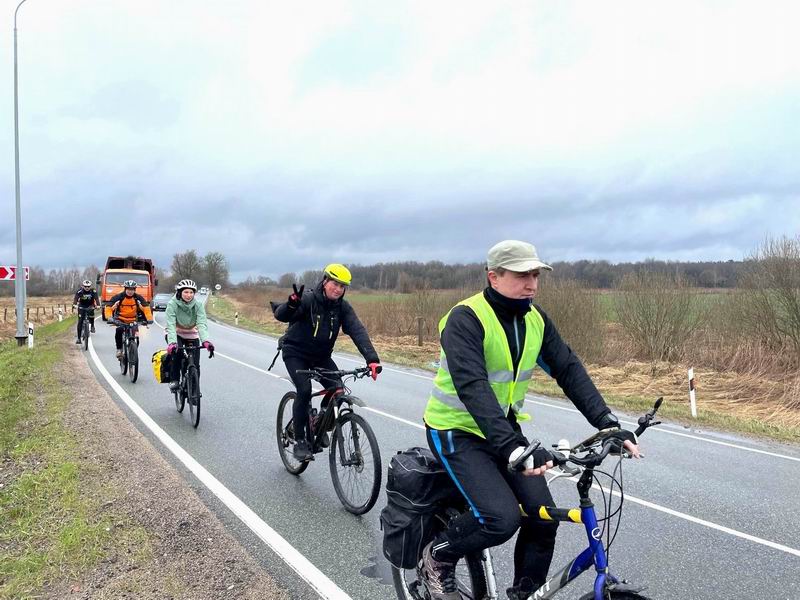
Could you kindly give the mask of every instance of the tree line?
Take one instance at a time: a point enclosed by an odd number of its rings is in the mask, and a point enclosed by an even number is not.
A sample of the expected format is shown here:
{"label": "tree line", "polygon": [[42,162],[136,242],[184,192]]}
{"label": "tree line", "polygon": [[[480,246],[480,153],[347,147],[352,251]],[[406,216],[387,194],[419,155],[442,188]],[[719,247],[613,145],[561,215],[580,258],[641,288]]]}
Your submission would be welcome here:
{"label": "tree line", "polygon": [[[628,275],[646,272],[679,277],[688,286],[702,288],[739,288],[752,259],[741,261],[705,261],[691,262],[648,259],[641,262],[612,263],[602,260],[561,261],[552,263],[554,270],[548,277],[557,280],[571,280],[589,288],[606,289],[616,288]],[[474,289],[482,286],[485,279],[484,263],[448,264],[438,261],[420,262],[406,261],[370,265],[348,264],[353,276],[353,288],[406,293],[421,289]],[[199,285],[231,287],[228,261],[222,252],[214,251],[201,255],[193,249],[174,254],[169,269],[157,268],[159,280],[158,291],[171,291],[175,283],[184,278],[194,279]],[[26,293],[32,296],[61,295],[75,291],[83,279],[94,281],[100,270],[95,264],[84,268],[54,269],[47,272],[39,267],[32,267]],[[312,285],[321,280],[322,270],[308,270],[301,273],[287,272],[274,279],[268,276],[249,277],[236,285],[243,288],[262,287],[288,288],[294,283]],[[13,282],[3,282],[0,286],[0,296],[14,295]]]}
{"label": "tree line", "polygon": [[[571,262],[562,261],[552,263],[554,270],[547,278],[576,281],[585,287],[601,289],[615,289],[627,276],[644,272],[662,274],[679,278],[691,287],[706,288],[734,288],[739,287],[749,261],[718,261],[684,262],[649,259],[644,261],[613,264],[604,260],[582,260]],[[482,286],[486,278],[484,263],[448,264],[438,261],[422,262],[407,261],[391,263],[380,263],[373,265],[348,265],[353,275],[353,288],[383,291],[410,292],[420,289],[472,289]],[[310,270],[300,273],[286,272],[276,280],[265,276],[249,278],[238,285],[242,287],[291,287],[292,283],[312,285],[322,278],[322,270]]]}

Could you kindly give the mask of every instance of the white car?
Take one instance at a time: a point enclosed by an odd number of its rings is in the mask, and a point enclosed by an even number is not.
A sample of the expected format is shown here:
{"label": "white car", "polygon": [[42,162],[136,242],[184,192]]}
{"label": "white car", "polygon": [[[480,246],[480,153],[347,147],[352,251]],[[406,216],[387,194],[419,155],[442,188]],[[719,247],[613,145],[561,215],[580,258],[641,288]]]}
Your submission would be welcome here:
{"label": "white car", "polygon": [[201,287],[199,291],[200,294],[204,295],[208,293],[208,291],[206,287]]}

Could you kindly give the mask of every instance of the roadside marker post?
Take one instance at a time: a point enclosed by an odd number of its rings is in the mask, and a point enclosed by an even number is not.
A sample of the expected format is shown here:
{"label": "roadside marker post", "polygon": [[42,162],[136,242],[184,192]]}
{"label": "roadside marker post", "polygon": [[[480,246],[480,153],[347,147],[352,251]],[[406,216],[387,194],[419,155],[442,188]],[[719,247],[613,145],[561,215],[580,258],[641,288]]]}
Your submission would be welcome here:
{"label": "roadside marker post", "polygon": [[28,333],[27,344],[29,349],[32,349],[34,345],[34,326],[32,322],[28,322]]}
{"label": "roadside marker post", "polygon": [[693,368],[689,368],[688,372],[689,388],[690,406],[691,410],[691,414],[693,418],[697,418],[696,398],[695,393],[695,386],[694,373]]}

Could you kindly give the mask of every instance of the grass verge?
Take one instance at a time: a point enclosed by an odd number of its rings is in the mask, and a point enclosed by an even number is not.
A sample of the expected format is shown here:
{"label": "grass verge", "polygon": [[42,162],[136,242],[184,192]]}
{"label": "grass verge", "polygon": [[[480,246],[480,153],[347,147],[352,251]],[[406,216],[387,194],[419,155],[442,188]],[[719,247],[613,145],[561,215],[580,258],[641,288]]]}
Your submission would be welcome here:
{"label": "grass verge", "polygon": [[64,427],[63,416],[70,401],[69,392],[57,379],[56,370],[63,357],[63,338],[75,328],[74,318],[38,328],[35,349],[17,348],[15,340],[0,345],[0,488],[0,598],[39,598],[42,590],[55,582],[73,581],[105,557],[110,546],[129,543],[141,549],[146,536],[137,528],[115,532],[115,514],[102,510],[99,480],[91,477],[82,463],[80,442]]}

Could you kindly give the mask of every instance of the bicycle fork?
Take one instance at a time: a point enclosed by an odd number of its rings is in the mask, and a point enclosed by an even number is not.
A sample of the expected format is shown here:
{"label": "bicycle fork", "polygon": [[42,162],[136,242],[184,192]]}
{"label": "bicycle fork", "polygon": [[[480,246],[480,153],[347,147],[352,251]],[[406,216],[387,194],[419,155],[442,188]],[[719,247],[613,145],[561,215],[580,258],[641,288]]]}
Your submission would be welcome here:
{"label": "bicycle fork", "polygon": [[360,444],[358,434],[358,429],[351,420],[351,430],[353,442],[353,452],[348,455],[345,448],[344,436],[339,417],[341,413],[339,407],[334,406],[335,430],[339,454],[339,458],[340,464],[344,467],[358,466],[361,464],[360,453]]}

